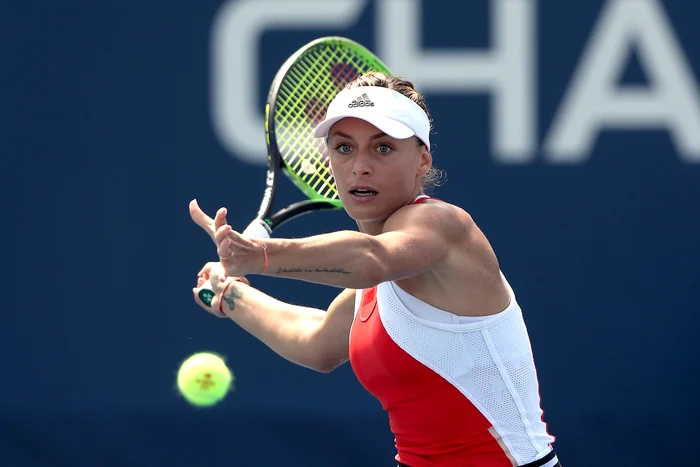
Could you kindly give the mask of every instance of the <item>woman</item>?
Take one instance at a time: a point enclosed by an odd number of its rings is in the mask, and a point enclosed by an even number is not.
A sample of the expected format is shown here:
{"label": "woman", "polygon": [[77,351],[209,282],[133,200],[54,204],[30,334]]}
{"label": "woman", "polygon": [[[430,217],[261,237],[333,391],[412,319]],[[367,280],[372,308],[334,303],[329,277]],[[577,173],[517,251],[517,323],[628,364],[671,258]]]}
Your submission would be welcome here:
{"label": "woman", "polygon": [[[222,279],[217,263],[208,263],[201,272],[197,287],[210,278],[216,293],[211,308],[202,305],[194,288],[195,300],[205,309],[231,319],[286,359],[321,372],[329,372],[348,360],[362,385],[379,399],[389,416],[400,466],[422,467],[433,466],[559,466],[540,408],[538,382],[527,330],[514,295],[485,236],[464,209],[424,195],[425,183],[434,176],[429,137],[431,121],[423,98],[407,80],[371,72],[355,80],[336,96],[313,135],[326,140],[331,168],[346,212],[357,222],[359,231],[342,231],[305,238],[260,240],[244,238],[225,223],[226,209],[220,209],[212,220],[192,201],[190,208],[193,220],[213,236],[226,277]],[[344,288],[326,311],[285,304],[233,278],[263,272],[267,275],[314,282]]]}

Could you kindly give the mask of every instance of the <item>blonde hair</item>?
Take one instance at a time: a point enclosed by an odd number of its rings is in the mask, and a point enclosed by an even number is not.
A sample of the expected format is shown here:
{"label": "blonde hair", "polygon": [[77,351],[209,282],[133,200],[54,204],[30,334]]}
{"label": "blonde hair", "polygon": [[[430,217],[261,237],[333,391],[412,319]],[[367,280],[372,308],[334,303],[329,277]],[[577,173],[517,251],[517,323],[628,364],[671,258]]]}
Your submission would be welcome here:
{"label": "blonde hair", "polygon": [[[383,87],[398,92],[412,100],[421,107],[428,117],[431,131],[433,126],[433,121],[423,95],[418,92],[411,81],[401,77],[387,75],[383,73],[373,71],[360,76],[345,86],[345,89],[368,86]],[[446,176],[444,171],[432,166],[429,170],[421,179],[421,186],[424,192],[441,185]],[[417,136],[416,139],[419,145],[426,146]]]}

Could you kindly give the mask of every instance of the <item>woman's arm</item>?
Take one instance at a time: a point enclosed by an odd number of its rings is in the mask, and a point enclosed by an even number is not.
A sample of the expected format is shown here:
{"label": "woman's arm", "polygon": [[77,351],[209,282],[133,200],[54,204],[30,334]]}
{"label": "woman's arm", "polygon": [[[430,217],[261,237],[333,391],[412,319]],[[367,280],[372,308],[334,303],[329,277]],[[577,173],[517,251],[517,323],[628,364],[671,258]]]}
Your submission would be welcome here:
{"label": "woman's arm", "polygon": [[[353,231],[342,231],[296,239],[267,239],[262,241],[246,239],[226,225],[217,230],[216,237],[223,265],[230,276],[260,273],[264,266],[266,252],[268,265],[265,275],[290,278],[340,287],[358,289],[371,287],[384,281],[401,279],[419,274],[444,259],[451,248],[464,240],[468,227],[467,215],[461,216],[456,208],[445,202],[406,206],[395,213],[386,221],[383,232],[378,235],[370,235]],[[263,242],[266,248],[264,253],[262,247]]]}
{"label": "woman's arm", "polygon": [[221,283],[213,273],[211,280],[216,294],[212,302],[211,308],[200,302],[198,295],[199,288],[194,289],[195,301],[207,311],[218,313],[219,304],[226,316],[281,356],[299,365],[322,372],[328,372],[348,360],[348,339],[354,312],[354,290],[344,290],[335,298],[326,311],[317,309],[289,304],[276,299],[244,283],[230,280],[230,284]]}

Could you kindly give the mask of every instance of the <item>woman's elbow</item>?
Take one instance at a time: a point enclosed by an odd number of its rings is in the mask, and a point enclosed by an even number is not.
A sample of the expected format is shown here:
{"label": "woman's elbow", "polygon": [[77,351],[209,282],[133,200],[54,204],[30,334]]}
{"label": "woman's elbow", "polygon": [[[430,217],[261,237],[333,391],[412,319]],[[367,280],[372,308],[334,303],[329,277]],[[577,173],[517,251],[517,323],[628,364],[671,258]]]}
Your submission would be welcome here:
{"label": "woman's elbow", "polygon": [[320,362],[315,366],[314,370],[321,373],[329,373],[337,368],[343,364],[347,360],[336,360],[334,361]]}

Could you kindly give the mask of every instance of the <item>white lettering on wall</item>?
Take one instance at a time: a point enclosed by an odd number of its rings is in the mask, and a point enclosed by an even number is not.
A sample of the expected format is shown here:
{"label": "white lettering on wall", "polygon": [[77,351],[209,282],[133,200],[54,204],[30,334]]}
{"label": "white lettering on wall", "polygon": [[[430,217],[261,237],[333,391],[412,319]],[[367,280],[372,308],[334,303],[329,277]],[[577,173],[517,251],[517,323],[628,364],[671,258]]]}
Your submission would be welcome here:
{"label": "white lettering on wall", "polygon": [[[564,163],[577,163],[587,159],[593,149],[598,134],[605,129],[628,129],[667,128],[680,155],[688,161],[700,162],[700,100],[695,82],[681,47],[658,0],[613,0],[606,3],[564,100],[544,144],[546,156],[550,161]],[[650,85],[621,87],[617,84],[630,53],[636,49]]]}
{"label": "white lettering on wall", "polygon": [[[491,154],[496,162],[511,164],[532,163],[540,152],[551,163],[582,164],[590,157],[599,134],[605,130],[624,130],[667,129],[680,158],[687,162],[700,163],[700,95],[687,57],[659,0],[608,0],[602,9],[572,79],[540,147],[538,143],[539,100],[537,92],[538,70],[548,66],[537,59],[537,0],[491,0],[490,45],[488,49],[426,50],[422,47],[423,32],[436,34],[435,26],[422,24],[421,15],[422,0],[375,0],[375,50],[394,73],[409,77],[423,92],[448,94],[487,93],[491,98]],[[337,29],[340,33],[354,26],[370,3],[366,0],[335,0],[326,2],[315,0],[228,0],[217,13],[212,32],[211,59],[212,63],[211,104],[215,133],[225,148],[236,157],[250,163],[266,164],[266,153],[262,105],[256,99],[261,84],[257,72],[260,60],[259,39],[264,32],[277,29]],[[619,85],[618,81],[633,49],[638,53],[649,82],[648,86]]]}

